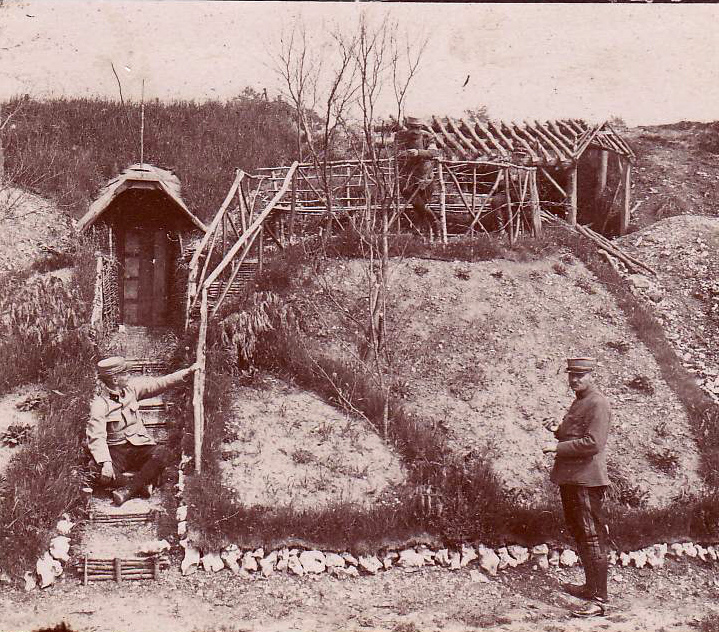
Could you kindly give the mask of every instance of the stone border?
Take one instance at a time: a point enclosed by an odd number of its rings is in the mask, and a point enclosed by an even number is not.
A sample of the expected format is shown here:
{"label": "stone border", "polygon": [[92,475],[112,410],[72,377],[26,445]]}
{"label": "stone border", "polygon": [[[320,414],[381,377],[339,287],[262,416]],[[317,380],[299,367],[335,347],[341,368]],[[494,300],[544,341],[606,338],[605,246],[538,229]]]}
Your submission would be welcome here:
{"label": "stone border", "polygon": [[[180,567],[183,575],[190,575],[202,567],[205,571],[215,573],[226,569],[246,580],[256,574],[267,578],[277,572],[287,572],[298,576],[326,573],[340,578],[374,574],[394,567],[414,569],[427,566],[436,566],[456,571],[472,564],[480,568],[471,571],[473,581],[490,581],[486,574],[496,576],[499,571],[529,563],[533,570],[547,570],[551,567],[572,567],[580,563],[577,554],[570,548],[556,549],[543,544],[529,548],[518,545],[508,545],[495,550],[482,544],[463,544],[460,549],[431,549],[424,544],[399,550],[387,550],[377,554],[355,556],[348,552],[325,552],[315,549],[285,548],[273,550],[266,554],[263,548],[243,550],[233,543],[219,552],[202,552],[185,539],[180,543],[186,551]],[[710,563],[719,561],[719,544],[704,546],[691,542],[655,544],[632,552],[610,551],[608,558],[610,566],[659,568],[663,566],[668,556],[678,559],[684,556]],[[182,517],[186,519],[186,506],[183,506]]]}
{"label": "stone border", "polygon": [[62,518],[56,525],[56,536],[51,539],[49,549],[36,562],[35,573],[28,571],[24,573],[23,578],[25,583],[24,590],[28,592],[36,588],[46,588],[53,584],[57,578],[64,574],[63,562],[66,566],[70,561],[69,551],[71,540],[69,535],[75,525],[70,519],[67,513]]}

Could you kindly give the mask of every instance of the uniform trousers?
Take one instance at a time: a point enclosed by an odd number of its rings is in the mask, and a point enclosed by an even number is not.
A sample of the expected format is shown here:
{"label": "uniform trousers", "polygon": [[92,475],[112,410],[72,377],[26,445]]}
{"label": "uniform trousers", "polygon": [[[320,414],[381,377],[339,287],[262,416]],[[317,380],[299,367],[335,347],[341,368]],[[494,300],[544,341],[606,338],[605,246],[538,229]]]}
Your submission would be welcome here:
{"label": "uniform trousers", "polygon": [[591,596],[604,600],[607,600],[608,548],[608,533],[602,507],[606,486],[587,487],[576,485],[560,485],[560,492],[566,523],[577,545],[579,556],[585,571],[586,585]]}

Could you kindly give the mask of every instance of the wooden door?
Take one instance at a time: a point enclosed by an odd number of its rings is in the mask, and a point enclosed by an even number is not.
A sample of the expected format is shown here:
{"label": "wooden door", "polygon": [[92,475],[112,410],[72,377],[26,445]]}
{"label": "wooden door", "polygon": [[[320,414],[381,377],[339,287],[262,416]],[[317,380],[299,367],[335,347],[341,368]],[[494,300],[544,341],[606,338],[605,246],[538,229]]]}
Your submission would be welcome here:
{"label": "wooden door", "polygon": [[124,239],[124,250],[123,309],[123,322],[128,325],[151,326],[162,326],[166,323],[167,313],[167,269],[167,244],[166,231],[159,229],[126,229]]}

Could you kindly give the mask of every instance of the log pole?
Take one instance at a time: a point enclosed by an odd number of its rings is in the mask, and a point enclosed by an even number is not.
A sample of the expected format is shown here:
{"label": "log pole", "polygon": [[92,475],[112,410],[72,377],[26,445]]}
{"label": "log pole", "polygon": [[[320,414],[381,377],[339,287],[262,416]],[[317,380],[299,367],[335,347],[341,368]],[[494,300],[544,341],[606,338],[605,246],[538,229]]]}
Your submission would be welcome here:
{"label": "log pole", "polygon": [[596,199],[601,199],[607,184],[608,160],[609,152],[606,150],[599,150],[599,168],[597,178]]}
{"label": "log pole", "polygon": [[631,217],[631,212],[630,208],[631,200],[631,174],[632,168],[631,163],[627,161],[623,172],[624,188],[623,204],[621,214],[621,219],[619,229],[619,234],[623,235],[627,233]]}
{"label": "log pole", "polygon": [[570,168],[568,173],[567,197],[566,201],[568,205],[568,221],[572,226],[576,226],[577,222],[577,166],[575,162]]}
{"label": "log pole", "polygon": [[438,163],[438,173],[440,184],[440,213],[442,237],[442,243],[446,245],[448,241],[447,236],[446,207],[446,185],[444,179],[444,173],[441,159]]}

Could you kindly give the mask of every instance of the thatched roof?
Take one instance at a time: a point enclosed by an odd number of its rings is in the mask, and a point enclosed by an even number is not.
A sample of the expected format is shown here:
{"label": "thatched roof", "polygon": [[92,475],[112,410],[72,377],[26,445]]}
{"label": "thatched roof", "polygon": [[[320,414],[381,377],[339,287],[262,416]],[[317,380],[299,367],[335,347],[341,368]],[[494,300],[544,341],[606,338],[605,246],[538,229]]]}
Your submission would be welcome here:
{"label": "thatched roof", "polygon": [[172,172],[145,163],[132,165],[102,188],[98,196],[91,204],[88,211],[78,222],[78,230],[83,231],[93,224],[121,193],[134,188],[159,190],[165,193],[179,208],[194,225],[203,232],[207,230],[204,224],[187,208],[180,195],[180,181]]}
{"label": "thatched roof", "polygon": [[614,152],[633,162],[635,157],[631,148],[607,122],[591,125],[579,119],[561,119],[541,123],[537,121],[520,123],[469,121],[458,119],[432,117],[431,121],[424,122],[424,128],[432,134],[439,148],[446,158],[456,160],[520,160],[525,164],[540,166],[568,165],[577,161],[588,147],[596,147]]}

